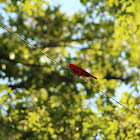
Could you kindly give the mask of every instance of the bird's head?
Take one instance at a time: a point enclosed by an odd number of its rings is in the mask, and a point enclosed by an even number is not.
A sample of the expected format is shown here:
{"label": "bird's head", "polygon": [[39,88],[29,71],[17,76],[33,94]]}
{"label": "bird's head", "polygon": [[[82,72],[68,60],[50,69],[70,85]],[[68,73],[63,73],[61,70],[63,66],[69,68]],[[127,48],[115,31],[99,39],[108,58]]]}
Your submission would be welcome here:
{"label": "bird's head", "polygon": [[68,68],[75,66],[75,64],[74,63],[70,63],[67,67],[70,67]]}

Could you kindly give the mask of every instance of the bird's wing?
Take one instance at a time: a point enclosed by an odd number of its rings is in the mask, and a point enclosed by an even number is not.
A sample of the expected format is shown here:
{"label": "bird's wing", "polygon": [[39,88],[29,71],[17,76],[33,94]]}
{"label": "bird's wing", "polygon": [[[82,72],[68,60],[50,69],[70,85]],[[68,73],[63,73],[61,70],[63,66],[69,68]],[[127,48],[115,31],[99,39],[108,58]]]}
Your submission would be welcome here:
{"label": "bird's wing", "polygon": [[82,68],[77,66],[77,68],[78,70],[83,72],[88,73],[87,71]]}
{"label": "bird's wing", "polygon": [[80,67],[77,66],[75,70],[75,73],[82,76],[89,75],[89,73]]}

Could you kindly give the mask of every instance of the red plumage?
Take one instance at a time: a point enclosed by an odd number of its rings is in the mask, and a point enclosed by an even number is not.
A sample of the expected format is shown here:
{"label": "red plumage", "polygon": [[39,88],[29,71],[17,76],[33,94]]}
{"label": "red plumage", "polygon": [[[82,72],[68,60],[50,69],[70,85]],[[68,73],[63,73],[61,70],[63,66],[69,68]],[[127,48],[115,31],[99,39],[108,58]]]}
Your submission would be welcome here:
{"label": "red plumage", "polygon": [[69,67],[72,72],[80,76],[91,77],[95,79],[97,79],[97,78],[86,71],[80,67],[75,65],[76,64],[70,63],[68,67]]}

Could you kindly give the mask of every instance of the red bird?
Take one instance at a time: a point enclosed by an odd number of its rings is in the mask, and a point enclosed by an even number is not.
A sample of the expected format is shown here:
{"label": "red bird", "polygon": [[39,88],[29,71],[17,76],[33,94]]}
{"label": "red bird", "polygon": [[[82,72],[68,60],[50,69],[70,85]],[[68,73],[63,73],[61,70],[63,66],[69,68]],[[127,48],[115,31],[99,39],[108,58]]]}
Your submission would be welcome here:
{"label": "red bird", "polygon": [[86,71],[80,67],[76,66],[74,63],[70,63],[68,66],[72,72],[80,76],[91,77],[97,79],[97,78]]}

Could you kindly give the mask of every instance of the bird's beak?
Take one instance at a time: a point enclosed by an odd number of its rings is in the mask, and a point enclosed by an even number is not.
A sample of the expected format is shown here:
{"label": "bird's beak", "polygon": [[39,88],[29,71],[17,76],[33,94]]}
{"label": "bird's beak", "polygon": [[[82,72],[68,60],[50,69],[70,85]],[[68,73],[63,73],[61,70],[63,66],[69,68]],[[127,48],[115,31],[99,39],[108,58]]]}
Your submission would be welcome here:
{"label": "bird's beak", "polygon": [[69,67],[69,65],[65,66],[68,67]]}

